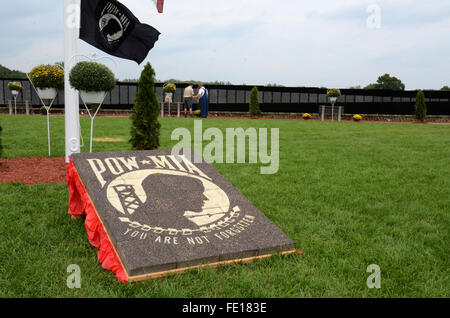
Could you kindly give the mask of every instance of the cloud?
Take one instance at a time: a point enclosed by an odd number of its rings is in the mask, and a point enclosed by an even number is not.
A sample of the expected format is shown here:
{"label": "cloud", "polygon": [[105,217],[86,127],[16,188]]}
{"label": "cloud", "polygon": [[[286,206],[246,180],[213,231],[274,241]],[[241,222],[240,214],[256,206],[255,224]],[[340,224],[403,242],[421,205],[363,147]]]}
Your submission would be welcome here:
{"label": "cloud", "polygon": [[[238,84],[265,84],[271,82],[294,86],[328,86],[347,87],[353,85],[365,85],[376,80],[379,75],[389,73],[402,79],[408,89],[423,88],[439,88],[448,84],[450,41],[450,2],[438,0],[347,0],[337,1],[327,0],[309,1],[287,0],[242,0],[238,1],[204,0],[166,0],[164,14],[158,14],[151,0],[122,0],[142,22],[152,25],[163,34],[147,58],[153,65],[160,80],[169,78],[229,81]],[[32,63],[63,60],[62,1],[47,0],[38,2],[33,0],[16,0],[17,6],[12,6],[7,3],[0,4],[0,34],[3,42],[0,51],[0,64],[24,70]],[[133,62],[114,58],[117,64],[114,68],[119,78],[138,78],[143,67]],[[371,29],[367,27],[367,20],[370,14],[366,9],[373,4],[378,5],[381,10],[381,29]],[[95,53],[100,57],[105,54],[79,40],[79,52],[88,55]]]}

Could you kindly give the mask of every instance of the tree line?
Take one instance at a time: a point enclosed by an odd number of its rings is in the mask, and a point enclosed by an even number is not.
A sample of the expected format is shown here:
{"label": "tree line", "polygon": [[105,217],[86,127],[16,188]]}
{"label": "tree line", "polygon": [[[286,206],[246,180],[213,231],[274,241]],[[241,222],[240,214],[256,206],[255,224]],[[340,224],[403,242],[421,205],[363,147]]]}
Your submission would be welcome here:
{"label": "tree line", "polygon": [[12,78],[23,79],[27,79],[26,73],[16,70],[11,70],[4,66],[0,65],[0,78]]}

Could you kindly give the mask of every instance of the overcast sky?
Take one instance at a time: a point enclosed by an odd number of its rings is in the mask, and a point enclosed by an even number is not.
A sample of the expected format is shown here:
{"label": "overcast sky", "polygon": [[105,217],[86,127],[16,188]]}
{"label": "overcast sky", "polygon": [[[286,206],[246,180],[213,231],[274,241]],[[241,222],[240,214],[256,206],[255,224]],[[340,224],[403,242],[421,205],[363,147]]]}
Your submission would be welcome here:
{"label": "overcast sky", "polygon": [[[159,40],[142,65],[127,60],[115,58],[117,65],[110,66],[120,79],[138,78],[147,60],[154,66],[158,79],[176,78],[181,80],[228,81],[234,84],[261,85],[274,82],[288,86],[319,86],[344,88],[357,85],[363,86],[376,81],[378,76],[388,73],[401,79],[408,89],[439,89],[445,85],[450,85],[450,0],[318,0],[314,1],[298,0],[165,0],[165,14],[158,14],[151,0],[121,0],[143,22],[152,25],[162,33]],[[63,60],[63,0],[15,0],[13,6],[11,1],[0,1],[0,64],[27,72],[34,65]],[[106,54],[78,40],[80,53],[101,56]]]}

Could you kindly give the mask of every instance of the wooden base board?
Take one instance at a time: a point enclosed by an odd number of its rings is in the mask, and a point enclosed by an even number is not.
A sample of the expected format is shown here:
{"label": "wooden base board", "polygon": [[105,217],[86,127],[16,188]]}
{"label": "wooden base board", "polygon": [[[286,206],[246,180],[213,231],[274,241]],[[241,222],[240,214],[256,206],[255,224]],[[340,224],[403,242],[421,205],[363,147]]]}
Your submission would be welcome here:
{"label": "wooden base board", "polygon": [[[136,276],[128,277],[128,282],[136,282],[155,279],[182,273],[193,269],[197,269],[206,267],[210,267],[214,268],[219,266],[237,263],[247,263],[251,262],[255,260],[267,258],[278,254],[269,254],[265,255],[246,258],[232,260],[212,263],[182,268],[165,271],[142,275]],[[297,249],[292,250],[279,253],[279,255],[287,255],[297,253],[301,255]]]}
{"label": "wooden base board", "polygon": [[[214,268],[222,265],[226,265],[238,263],[249,263],[255,260],[267,258],[278,254],[270,254],[238,259],[212,263],[193,266],[165,271],[152,273],[143,275],[133,276],[129,276],[114,246],[112,245],[113,249],[123,268],[127,277],[127,282],[137,282],[156,279],[183,273],[193,269],[198,269],[206,267]],[[295,249],[291,250],[282,252],[277,255],[289,255],[295,253],[302,255],[303,253],[302,251]],[[111,241],[108,233],[104,227],[104,226],[94,206],[94,210],[98,219],[102,225],[109,240]],[[74,220],[82,218],[84,216],[78,215],[72,215],[72,219]]]}

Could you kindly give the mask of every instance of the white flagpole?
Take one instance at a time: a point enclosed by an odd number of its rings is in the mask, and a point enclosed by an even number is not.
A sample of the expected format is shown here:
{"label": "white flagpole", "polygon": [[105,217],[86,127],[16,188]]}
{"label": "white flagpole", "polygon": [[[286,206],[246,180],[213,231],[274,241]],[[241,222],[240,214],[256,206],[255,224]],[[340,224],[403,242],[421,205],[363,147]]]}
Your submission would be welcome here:
{"label": "white flagpole", "polygon": [[79,92],[71,88],[69,81],[69,73],[75,61],[72,57],[77,54],[78,24],[80,11],[80,7],[76,0],[64,0],[63,11],[64,9],[64,57],[65,79],[65,87],[64,91],[65,97],[65,159],[67,164],[72,153],[80,153],[80,130],[79,107]]}

